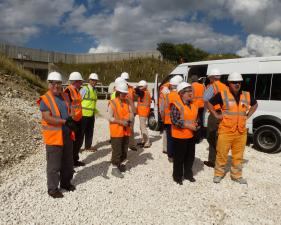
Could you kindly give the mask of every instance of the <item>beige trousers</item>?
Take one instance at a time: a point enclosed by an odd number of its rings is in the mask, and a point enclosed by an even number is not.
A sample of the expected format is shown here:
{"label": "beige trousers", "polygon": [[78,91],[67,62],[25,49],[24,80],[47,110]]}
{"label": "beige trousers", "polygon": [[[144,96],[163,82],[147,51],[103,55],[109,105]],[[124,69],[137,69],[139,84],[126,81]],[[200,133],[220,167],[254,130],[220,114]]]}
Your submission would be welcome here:
{"label": "beige trousers", "polygon": [[142,139],[142,140],[144,143],[144,145],[151,145],[151,143],[149,139],[148,131],[146,127],[147,117],[139,117],[140,123],[140,128]]}
{"label": "beige trousers", "polygon": [[137,146],[135,140],[134,127],[135,117],[132,122],[131,120],[131,124],[130,126],[131,130],[131,134],[129,138],[129,148],[135,148]]}

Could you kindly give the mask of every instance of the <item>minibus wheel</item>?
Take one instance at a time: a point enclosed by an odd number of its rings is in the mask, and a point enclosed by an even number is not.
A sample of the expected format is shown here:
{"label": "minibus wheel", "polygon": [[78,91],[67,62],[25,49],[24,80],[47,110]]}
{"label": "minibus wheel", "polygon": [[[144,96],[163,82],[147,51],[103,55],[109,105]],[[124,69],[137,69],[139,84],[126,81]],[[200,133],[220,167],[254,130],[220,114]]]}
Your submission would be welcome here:
{"label": "minibus wheel", "polygon": [[264,125],[257,128],[254,133],[253,140],[255,148],[260,151],[268,153],[276,153],[280,151],[281,149],[281,132],[277,127],[270,125]]}
{"label": "minibus wheel", "polygon": [[148,125],[149,129],[155,131],[159,131],[161,128],[161,124],[159,122],[158,123],[156,119],[153,111],[151,111],[148,118]]}

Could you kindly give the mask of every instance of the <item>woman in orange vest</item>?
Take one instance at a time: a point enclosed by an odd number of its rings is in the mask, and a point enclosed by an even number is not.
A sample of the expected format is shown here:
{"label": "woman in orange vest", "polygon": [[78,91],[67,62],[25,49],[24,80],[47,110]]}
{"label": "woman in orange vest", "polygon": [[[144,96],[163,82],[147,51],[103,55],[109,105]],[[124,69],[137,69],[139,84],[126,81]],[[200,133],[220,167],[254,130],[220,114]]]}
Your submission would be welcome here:
{"label": "woman in orange vest", "polygon": [[71,108],[74,114],[73,117],[73,121],[74,119],[77,128],[75,132],[75,140],[73,144],[73,154],[74,166],[76,167],[85,165],[86,164],[80,161],[79,160],[79,155],[80,149],[83,143],[83,139],[84,137],[82,133],[81,125],[82,119],[82,98],[79,91],[83,83],[83,79],[80,73],[78,72],[72,72],[69,77],[69,80],[71,83],[65,90],[64,92],[67,93],[71,102]]}
{"label": "woman in orange vest", "polygon": [[150,112],[151,98],[149,91],[147,89],[147,82],[143,80],[141,80],[138,84],[136,90],[136,94],[138,95],[137,112],[140,122],[140,127],[142,138],[142,142],[140,143],[139,144],[145,148],[147,148],[151,147],[151,143],[149,138],[148,131],[146,127],[147,120]]}
{"label": "woman in orange vest", "polygon": [[124,164],[122,164],[126,159],[128,150],[129,138],[131,134],[130,124],[133,119],[133,113],[131,105],[127,99],[128,89],[126,82],[120,82],[122,83],[117,83],[115,87],[116,91],[116,98],[109,101],[108,114],[109,112],[109,124],[111,141],[112,151],[112,155],[111,162],[113,166],[112,169],[112,175],[120,178],[124,178],[122,172],[125,172],[126,168]]}
{"label": "woman in orange vest", "polygon": [[193,176],[192,167],[195,157],[195,147],[194,132],[199,129],[197,121],[198,115],[198,109],[196,105],[192,103],[192,88],[190,84],[185,82],[181,82],[177,87],[177,91],[180,97],[173,102],[171,106],[171,118],[172,126],[171,133],[173,140],[174,153],[173,154],[173,180],[181,186],[183,178],[188,180],[191,182],[196,182]]}
{"label": "woman in orange vest", "polygon": [[67,95],[62,92],[62,82],[61,75],[57,72],[52,72],[48,75],[48,79],[49,84],[47,93],[40,97],[37,103],[40,105],[40,110],[42,113],[42,133],[44,141],[46,145],[47,163],[47,186],[49,195],[54,198],[62,198],[63,194],[59,191],[58,186],[60,182],[60,187],[68,191],[74,191],[75,187],[70,183],[73,176],[73,157],[72,153],[73,141],[73,134],[72,130],[75,130],[75,124],[70,116],[72,115],[70,107],[70,101]]}

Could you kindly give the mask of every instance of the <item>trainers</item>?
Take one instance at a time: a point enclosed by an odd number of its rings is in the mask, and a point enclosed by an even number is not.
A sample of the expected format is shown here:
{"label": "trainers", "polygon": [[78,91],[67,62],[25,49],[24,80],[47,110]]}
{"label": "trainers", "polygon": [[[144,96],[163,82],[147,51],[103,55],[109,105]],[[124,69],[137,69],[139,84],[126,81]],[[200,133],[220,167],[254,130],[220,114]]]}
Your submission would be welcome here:
{"label": "trainers", "polygon": [[112,168],[112,170],[111,174],[116,177],[120,178],[124,178],[123,174],[121,172],[118,168]]}
{"label": "trainers", "polygon": [[247,180],[241,177],[236,179],[234,178],[230,178],[235,182],[236,182],[240,184],[247,184]]}
{"label": "trainers", "polygon": [[150,143],[146,143],[145,145],[144,143],[144,148],[150,148],[152,144]]}
{"label": "trainers", "polygon": [[48,195],[52,197],[53,198],[63,198],[63,194],[58,190],[54,190],[56,191],[48,191]]}
{"label": "trainers", "polygon": [[220,183],[223,178],[224,177],[218,176],[214,176],[213,181],[215,183]]}
{"label": "trainers", "polygon": [[125,172],[126,170],[126,165],[125,164],[121,164],[118,168],[121,172]]}
{"label": "trainers", "polygon": [[65,190],[68,191],[72,191],[76,190],[76,187],[74,185],[70,184],[68,185],[60,185],[60,188]]}
{"label": "trainers", "polygon": [[184,176],[184,179],[189,181],[192,182],[196,182],[195,178],[192,176]]}

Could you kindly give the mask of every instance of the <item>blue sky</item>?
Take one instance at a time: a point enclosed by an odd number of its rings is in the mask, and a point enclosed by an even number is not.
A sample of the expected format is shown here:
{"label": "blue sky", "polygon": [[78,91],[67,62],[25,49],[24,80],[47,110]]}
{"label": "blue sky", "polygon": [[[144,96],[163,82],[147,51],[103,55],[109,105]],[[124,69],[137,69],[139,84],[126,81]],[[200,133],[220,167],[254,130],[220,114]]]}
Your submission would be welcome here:
{"label": "blue sky", "polygon": [[281,53],[280,37],[281,33],[281,3],[277,0],[200,0],[117,0],[54,0],[50,1],[42,0],[11,0],[0,3],[0,12],[2,16],[0,26],[0,40],[29,47],[64,52],[84,53],[88,52],[92,53],[116,51],[131,51],[156,49],[158,43],[165,41],[176,43],[190,43],[209,52],[231,52],[246,56],[277,55]]}

